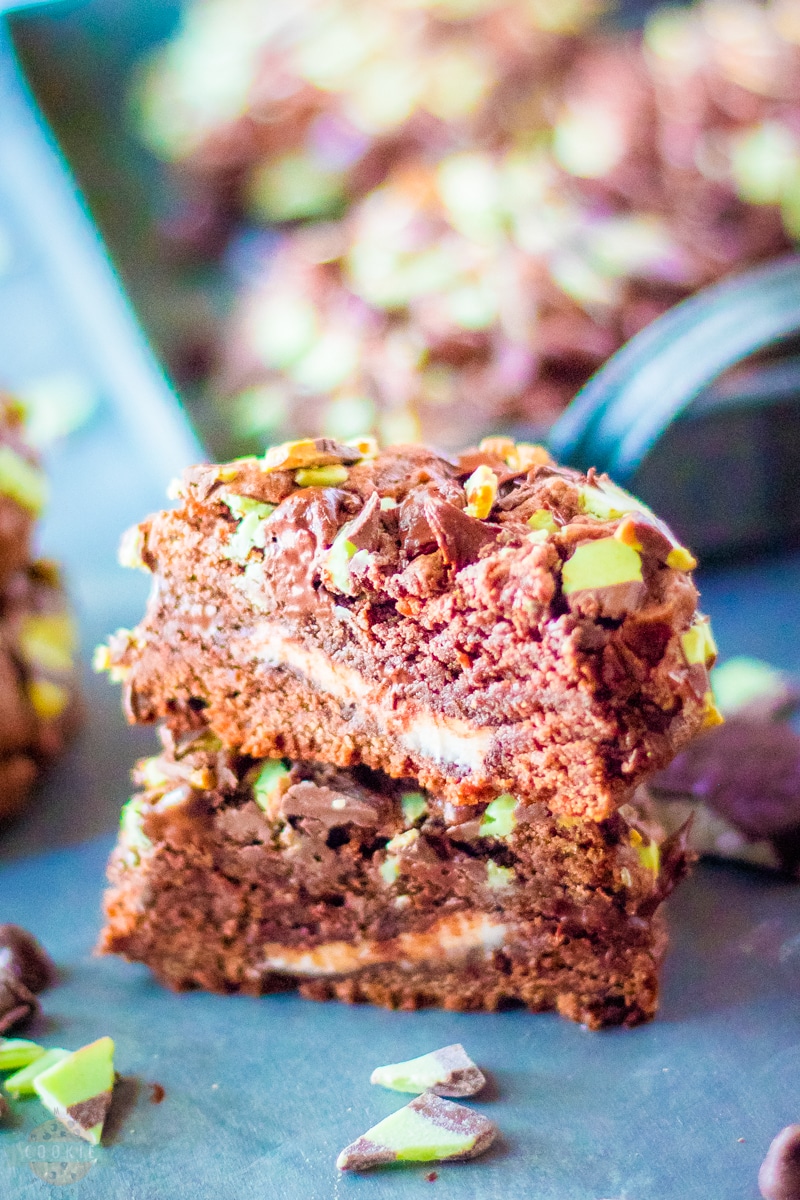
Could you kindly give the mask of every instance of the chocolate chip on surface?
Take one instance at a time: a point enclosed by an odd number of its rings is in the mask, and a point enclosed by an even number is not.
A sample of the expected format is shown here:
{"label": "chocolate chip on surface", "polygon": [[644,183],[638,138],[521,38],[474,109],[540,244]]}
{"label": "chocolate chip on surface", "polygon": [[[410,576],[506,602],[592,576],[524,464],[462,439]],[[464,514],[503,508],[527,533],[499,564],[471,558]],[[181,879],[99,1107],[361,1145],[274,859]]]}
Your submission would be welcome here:
{"label": "chocolate chip on surface", "polygon": [[761,1195],[765,1200],[800,1200],[800,1124],[793,1124],[784,1128],[772,1141],[759,1171],[758,1182]]}
{"label": "chocolate chip on surface", "polygon": [[14,924],[1,924],[0,929],[0,969],[11,970],[30,991],[37,993],[54,984],[57,979],[57,970],[53,961],[35,937],[22,927]]}
{"label": "chocolate chip on surface", "polygon": [[21,981],[13,971],[3,967],[0,971],[0,1033],[4,1034],[17,1025],[31,1018],[40,1008],[37,997]]}

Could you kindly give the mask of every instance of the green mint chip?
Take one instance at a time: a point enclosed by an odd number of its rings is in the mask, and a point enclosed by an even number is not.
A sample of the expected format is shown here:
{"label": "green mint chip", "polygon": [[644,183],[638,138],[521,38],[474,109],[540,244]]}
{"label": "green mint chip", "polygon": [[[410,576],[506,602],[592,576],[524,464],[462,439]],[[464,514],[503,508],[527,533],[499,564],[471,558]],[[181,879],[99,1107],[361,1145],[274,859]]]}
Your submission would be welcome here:
{"label": "green mint chip", "polygon": [[1,1038],[0,1043],[0,1071],[15,1071],[28,1066],[43,1056],[46,1052],[43,1047],[34,1042],[22,1039]]}
{"label": "green mint chip", "polygon": [[516,816],[517,800],[511,793],[504,793],[489,804],[484,813],[479,828],[479,836],[486,837],[504,838],[509,836],[516,826]]}
{"label": "green mint chip", "polygon": [[284,759],[271,759],[264,762],[253,784],[253,792],[255,801],[262,810],[267,810],[269,798],[278,786],[281,779],[289,774],[289,765]]}
{"label": "green mint chip", "polygon": [[415,824],[420,818],[427,814],[428,809],[427,798],[422,792],[407,792],[402,794],[401,799],[402,810],[405,824],[408,826]]}
{"label": "green mint chip", "polygon": [[41,469],[30,463],[9,446],[3,444],[0,448],[0,493],[4,494],[36,516],[40,514],[47,500],[48,491],[46,478]]}
{"label": "green mint chip", "polygon": [[43,1104],[67,1129],[94,1145],[100,1144],[103,1126],[110,1105],[114,1082],[114,1041],[109,1037],[104,1037],[68,1055],[36,1076],[33,1081],[33,1087]]}
{"label": "green mint chip", "polygon": [[6,1079],[5,1084],[6,1089],[13,1097],[17,1098],[21,1095],[31,1095],[35,1092],[34,1081],[39,1074],[47,1070],[69,1056],[71,1052],[58,1048],[54,1048],[47,1051],[32,1062]]}

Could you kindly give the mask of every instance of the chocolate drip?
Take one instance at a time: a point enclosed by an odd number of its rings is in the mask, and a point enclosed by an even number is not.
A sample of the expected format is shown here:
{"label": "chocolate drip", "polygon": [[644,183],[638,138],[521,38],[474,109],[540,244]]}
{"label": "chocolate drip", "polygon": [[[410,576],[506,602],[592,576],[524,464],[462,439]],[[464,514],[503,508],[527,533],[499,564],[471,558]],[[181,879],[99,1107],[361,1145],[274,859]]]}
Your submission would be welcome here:
{"label": "chocolate drip", "polygon": [[321,551],[330,547],[339,529],[355,503],[355,497],[339,488],[304,488],[290,497],[279,507],[268,523],[269,536],[264,553],[265,574],[276,570],[281,578],[281,607],[287,616],[303,616],[317,611],[323,600],[323,589],[318,589]]}

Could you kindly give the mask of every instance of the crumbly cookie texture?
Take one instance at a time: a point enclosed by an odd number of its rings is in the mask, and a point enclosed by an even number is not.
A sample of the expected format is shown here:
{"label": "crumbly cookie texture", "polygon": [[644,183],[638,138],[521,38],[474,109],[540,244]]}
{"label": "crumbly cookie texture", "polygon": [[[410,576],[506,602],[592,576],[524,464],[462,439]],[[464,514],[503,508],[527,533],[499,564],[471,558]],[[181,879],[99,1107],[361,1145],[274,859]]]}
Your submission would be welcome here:
{"label": "crumbly cookie texture", "polygon": [[486,804],[506,791],[572,816],[602,819],[630,797],[638,783],[669,760],[703,725],[719,720],[709,690],[707,669],[716,654],[707,621],[698,614],[691,555],[647,508],[603,477],[556,467],[542,448],[493,437],[452,461],[414,444],[379,451],[370,440],[351,445],[313,438],[272,448],[264,457],[190,469],[177,489],[178,507],[149,518],[126,539],[124,560],[154,573],[154,587],[145,618],[133,632],[121,631],[98,654],[98,663],[124,682],[126,709],[132,722],[166,721],[176,735],[206,725],[230,748],[258,758],[287,755],[347,766],[362,764],[397,778],[412,777],[453,804]]}
{"label": "crumbly cookie texture", "polygon": [[542,804],[505,797],[488,805],[457,806],[409,781],[395,781],[361,767],[349,771],[307,762],[253,759],[231,753],[208,731],[175,739],[163,729],[164,753],[138,764],[139,789],[123,811],[119,842],[110,862],[102,950],[145,962],[168,987],[259,993],[296,987],[306,998],[369,1002],[402,1010],[434,1005],[450,1009],[493,1010],[513,1005],[550,1010],[590,1026],[635,1025],[655,1015],[659,966],[667,942],[659,907],[688,867],[684,833],[662,842],[659,828],[629,808],[601,822],[554,816]]}

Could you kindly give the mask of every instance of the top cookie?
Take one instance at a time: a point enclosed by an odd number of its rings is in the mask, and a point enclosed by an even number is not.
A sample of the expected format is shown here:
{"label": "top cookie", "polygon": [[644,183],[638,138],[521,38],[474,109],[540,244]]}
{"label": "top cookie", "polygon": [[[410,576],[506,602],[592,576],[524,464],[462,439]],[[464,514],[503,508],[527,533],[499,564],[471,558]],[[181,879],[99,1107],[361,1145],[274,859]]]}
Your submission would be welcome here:
{"label": "top cookie", "polygon": [[100,653],[98,663],[123,681],[131,721],[165,720],[174,731],[208,724],[227,746],[257,757],[288,755],[346,766],[362,763],[439,791],[453,804],[479,804],[507,792],[546,803],[553,812],[601,819],[626,800],[644,777],[666,764],[703,724],[717,720],[706,671],[716,652],[689,573],[695,561],[651,511],[605,478],[556,467],[542,448],[495,437],[451,461],[417,445],[378,450],[370,441],[350,446],[322,439],[286,443],[257,458],[190,469],[178,490],[179,506],[148,519],[126,538],[123,560],[154,572],[155,584],[144,621],[132,632],[120,631]]}

